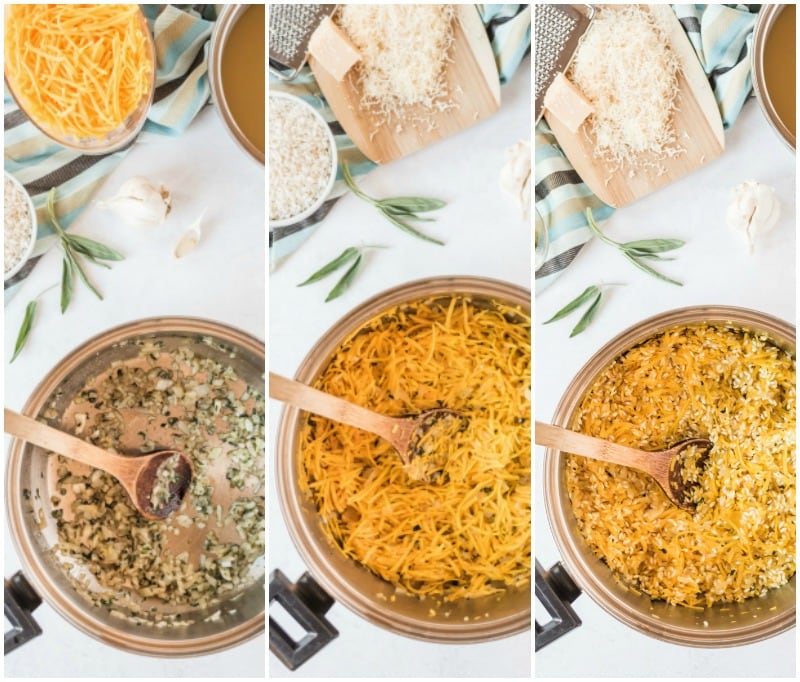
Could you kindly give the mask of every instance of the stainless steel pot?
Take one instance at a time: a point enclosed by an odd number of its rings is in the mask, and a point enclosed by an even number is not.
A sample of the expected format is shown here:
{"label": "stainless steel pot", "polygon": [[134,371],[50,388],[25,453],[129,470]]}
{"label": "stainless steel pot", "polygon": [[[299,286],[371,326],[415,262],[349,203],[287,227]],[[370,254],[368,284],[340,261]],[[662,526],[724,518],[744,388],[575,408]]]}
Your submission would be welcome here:
{"label": "stainless steel pot", "polygon": [[[430,614],[430,603],[402,594],[330,545],[322,532],[317,511],[301,490],[298,482],[299,460],[299,438],[302,422],[300,409],[287,406],[282,413],[278,430],[275,463],[275,478],[280,506],[291,537],[311,574],[331,596],[368,621],[399,634],[428,641],[448,643],[472,643],[505,637],[529,629],[531,617],[531,587],[506,591],[501,595],[455,603],[449,616]],[[417,281],[391,289],[370,299],[345,316],[318,341],[298,369],[295,379],[311,384],[327,365],[340,342],[348,335],[380,313],[397,305],[437,295],[468,294],[477,300],[498,301],[516,306],[529,316],[531,304],[530,292],[517,286],[492,280],[466,277],[443,277]],[[393,600],[379,599],[378,593],[394,594]]]}
{"label": "stainless steel pot", "polygon": [[[207,654],[234,646],[263,632],[265,603],[263,558],[251,567],[248,584],[205,608],[185,606],[166,609],[193,623],[184,627],[158,627],[147,624],[137,624],[110,614],[108,610],[94,606],[76,592],[51,550],[58,536],[50,497],[56,486],[56,468],[44,451],[15,439],[9,451],[6,470],[6,505],[9,527],[27,581],[59,614],[85,633],[108,644],[130,652],[169,657]],[[125,361],[138,355],[140,350],[133,342],[137,340],[158,340],[168,349],[186,345],[200,357],[208,357],[232,367],[247,384],[263,392],[265,365],[264,343],[246,334],[221,324],[190,318],[157,318],[125,324],[98,335],[69,354],[38,385],[23,408],[24,414],[41,417],[51,408],[61,415],[88,379],[107,369],[115,361]]]}
{"label": "stainless steel pot", "polygon": [[[761,6],[757,16],[753,33],[753,39],[751,55],[751,68],[754,91],[760,106],[771,127],[793,151],[796,147],[796,135],[781,119],[771,98],[765,77],[765,50],[770,37],[770,33],[776,21],[784,10],[787,5],[773,4],[766,4]],[[794,60],[794,54],[790,58]]]}
{"label": "stainless steel pot", "polygon": [[[795,621],[796,575],[782,588],[772,590],[765,596],[734,604],[723,604],[700,610],[667,604],[629,590],[616,578],[609,567],[592,552],[577,528],[565,482],[566,455],[554,449],[546,449],[543,473],[544,498],[548,521],[565,568],[574,583],[610,614],[627,625],[654,638],[678,644],[700,647],[720,647],[741,645],[760,641],[793,627]],[[613,359],[632,347],[659,332],[683,323],[709,323],[730,324],[765,334],[779,346],[795,355],[795,327],[781,320],[762,313],[731,307],[709,306],[678,309],[645,320],[612,339],[592,357],[571,382],[557,408],[553,420],[553,424],[568,427],[587,390]]]}
{"label": "stainless steel pot", "polygon": [[225,46],[236,23],[252,5],[246,4],[231,4],[222,6],[213,30],[209,47],[208,66],[209,82],[213,99],[226,128],[238,145],[254,159],[261,164],[265,165],[265,154],[252,143],[241,129],[234,116],[226,98],[222,74],[222,63]]}

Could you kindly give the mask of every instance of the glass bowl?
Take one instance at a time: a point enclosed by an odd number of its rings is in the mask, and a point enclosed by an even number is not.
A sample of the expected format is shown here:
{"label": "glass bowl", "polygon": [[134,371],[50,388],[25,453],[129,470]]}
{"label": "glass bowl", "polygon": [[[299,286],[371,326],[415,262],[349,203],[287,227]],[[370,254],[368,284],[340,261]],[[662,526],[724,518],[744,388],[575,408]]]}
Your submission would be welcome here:
{"label": "glass bowl", "polygon": [[154,96],[156,73],[156,57],[155,44],[143,11],[139,7],[137,14],[147,40],[148,48],[148,63],[151,74],[151,80],[147,89],[136,108],[119,126],[102,136],[80,137],[64,133],[36,120],[29,112],[25,105],[24,98],[19,97],[14,81],[5,74],[6,85],[20,109],[41,132],[56,143],[87,155],[99,155],[114,152],[131,144],[138,135],[144,125]]}

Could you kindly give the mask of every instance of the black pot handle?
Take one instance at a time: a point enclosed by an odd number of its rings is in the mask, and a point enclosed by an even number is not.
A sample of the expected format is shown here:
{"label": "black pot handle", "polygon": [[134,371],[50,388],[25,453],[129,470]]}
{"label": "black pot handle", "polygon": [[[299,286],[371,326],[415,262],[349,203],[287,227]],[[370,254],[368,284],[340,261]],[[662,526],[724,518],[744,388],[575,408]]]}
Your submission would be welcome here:
{"label": "black pot handle", "polygon": [[4,633],[4,655],[8,654],[31,639],[43,632],[31,614],[41,603],[41,599],[28,582],[22,573],[18,571],[10,579],[6,579],[4,583],[4,609],[5,617],[11,628]]}
{"label": "black pot handle", "polygon": [[324,616],[335,602],[306,571],[295,584],[291,583],[281,571],[276,569],[270,575],[269,592],[270,606],[274,602],[279,603],[306,633],[300,640],[296,642],[271,616],[269,620],[269,643],[270,649],[288,669],[295,670],[339,635],[338,631]]}
{"label": "black pot handle", "polygon": [[550,621],[541,626],[537,619],[535,623],[535,650],[537,651],[551,643],[565,634],[581,625],[581,620],[570,605],[582,592],[568,574],[560,562],[556,563],[550,570],[545,572],[537,560],[535,567],[535,591],[536,597],[551,617]]}

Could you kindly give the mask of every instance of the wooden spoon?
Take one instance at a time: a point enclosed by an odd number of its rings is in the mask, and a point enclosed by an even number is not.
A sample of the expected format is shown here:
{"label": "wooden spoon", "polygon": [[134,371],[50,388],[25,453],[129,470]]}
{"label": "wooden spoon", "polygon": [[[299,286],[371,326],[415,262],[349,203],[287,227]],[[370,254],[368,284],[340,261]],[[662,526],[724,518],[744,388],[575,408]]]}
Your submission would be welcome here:
{"label": "wooden spoon", "polygon": [[[432,425],[449,417],[456,417],[460,422],[465,418],[456,411],[446,408],[437,408],[426,410],[416,415],[400,417],[392,417],[378,413],[307,385],[270,372],[269,377],[269,396],[313,413],[373,433],[388,441],[397,452],[406,467],[422,452],[418,446],[422,438]],[[408,471],[409,475],[420,480],[428,480],[435,472],[414,468]]]}
{"label": "wooden spoon", "polygon": [[684,462],[683,451],[688,447],[692,446],[705,451],[697,460],[698,466],[703,467],[712,444],[708,438],[692,438],[682,441],[665,451],[648,451],[640,450],[537,421],[535,428],[535,442],[540,445],[556,448],[561,451],[633,468],[650,475],[660,486],[670,501],[678,507],[687,511],[693,512],[697,504],[691,501],[690,492],[695,484],[684,480],[683,471]]}
{"label": "wooden spoon", "polygon": [[[116,478],[129,494],[136,509],[144,516],[152,520],[162,520],[179,507],[191,483],[193,472],[190,459],[183,453],[175,450],[163,450],[142,456],[126,456],[110,452],[28,417],[4,408],[4,432],[47,450],[52,451],[97,469],[103,470]],[[169,483],[168,496],[161,504],[152,502],[153,492],[160,466],[173,455],[179,456],[174,468],[174,475]]]}

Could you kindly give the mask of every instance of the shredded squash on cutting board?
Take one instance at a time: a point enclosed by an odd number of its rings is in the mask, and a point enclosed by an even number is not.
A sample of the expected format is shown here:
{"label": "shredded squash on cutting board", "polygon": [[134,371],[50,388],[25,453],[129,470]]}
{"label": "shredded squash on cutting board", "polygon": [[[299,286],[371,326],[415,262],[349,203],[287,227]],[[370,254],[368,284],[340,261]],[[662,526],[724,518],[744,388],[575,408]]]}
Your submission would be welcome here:
{"label": "shredded squash on cutting board", "polygon": [[404,592],[419,596],[430,595],[446,601],[485,596],[530,583],[531,500],[530,473],[530,417],[531,343],[529,314],[503,304],[455,296],[403,305],[381,314],[344,340],[314,386],[377,411],[398,416],[445,405],[466,415],[466,426],[451,438],[442,438],[437,458],[444,462],[441,476],[430,482],[415,480],[388,443],[370,433],[311,415],[301,433],[301,485],[318,508],[325,535],[343,553]]}
{"label": "shredded squash on cutting board", "polygon": [[86,4],[62,5],[9,5],[6,10],[5,33],[5,74],[15,96],[29,117],[39,126],[66,136],[81,138],[101,137],[119,127],[137,108],[152,86],[151,50],[137,5]]}

